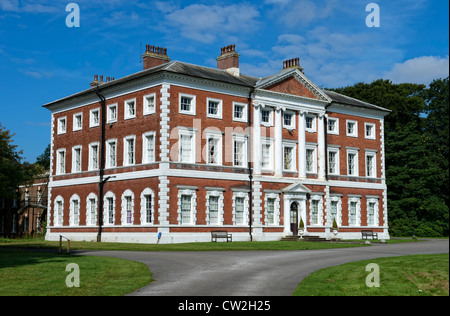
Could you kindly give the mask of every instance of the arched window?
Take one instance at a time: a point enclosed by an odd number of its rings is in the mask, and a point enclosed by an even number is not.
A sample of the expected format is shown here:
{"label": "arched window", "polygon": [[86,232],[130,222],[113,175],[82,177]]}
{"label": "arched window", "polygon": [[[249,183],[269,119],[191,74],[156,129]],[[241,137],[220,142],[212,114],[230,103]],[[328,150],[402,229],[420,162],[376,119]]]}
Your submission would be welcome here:
{"label": "arched window", "polygon": [[140,213],[141,217],[141,224],[150,224],[154,223],[154,191],[149,188],[147,188],[142,191],[140,198],[141,204],[140,202],[141,209]]}
{"label": "arched window", "polygon": [[90,193],[87,198],[86,201],[86,225],[89,226],[93,226],[97,225],[97,197],[95,193]]}
{"label": "arched window", "polygon": [[134,220],[134,193],[130,190],[126,190],[122,195],[122,202],[121,217],[121,221],[122,225],[133,225]]}
{"label": "arched window", "polygon": [[104,204],[103,209],[104,207],[103,214],[103,221],[104,225],[108,226],[114,225],[115,221],[115,212],[116,198],[115,194],[110,191],[104,195]]}
{"label": "arched window", "polygon": [[53,225],[56,226],[63,226],[64,205],[64,200],[62,196],[57,196],[54,201],[54,218]]}
{"label": "arched window", "polygon": [[71,226],[77,226],[79,225],[80,215],[80,197],[76,194],[74,194],[70,199],[70,205],[69,224]]}

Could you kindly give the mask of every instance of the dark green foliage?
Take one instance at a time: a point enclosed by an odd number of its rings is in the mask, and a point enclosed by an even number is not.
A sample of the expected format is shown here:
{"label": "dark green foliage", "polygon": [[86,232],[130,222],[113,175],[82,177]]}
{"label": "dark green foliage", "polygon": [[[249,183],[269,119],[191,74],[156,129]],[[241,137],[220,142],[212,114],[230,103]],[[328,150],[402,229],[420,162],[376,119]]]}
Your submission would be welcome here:
{"label": "dark green foliage", "polygon": [[413,84],[394,84],[388,80],[377,80],[370,84],[360,83],[353,86],[338,89],[334,91],[386,108],[392,111],[385,119],[385,141],[386,181],[388,189],[388,209],[390,233],[395,236],[449,236],[449,171],[448,167],[449,147],[449,91],[448,78],[433,81],[428,88],[423,85]]}

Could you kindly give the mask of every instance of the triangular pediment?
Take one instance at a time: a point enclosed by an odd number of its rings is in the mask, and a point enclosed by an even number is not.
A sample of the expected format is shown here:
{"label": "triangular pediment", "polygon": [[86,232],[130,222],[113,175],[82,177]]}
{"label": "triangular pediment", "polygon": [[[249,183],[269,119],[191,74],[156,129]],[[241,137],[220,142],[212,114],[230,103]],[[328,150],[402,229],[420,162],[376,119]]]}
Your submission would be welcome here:
{"label": "triangular pediment", "polygon": [[301,193],[305,194],[307,193],[311,193],[311,190],[309,189],[301,183],[299,182],[297,183],[295,183],[288,186],[283,189],[282,188],[283,193]]}
{"label": "triangular pediment", "polygon": [[323,91],[305,76],[303,72],[298,69],[291,69],[289,70],[285,70],[275,75],[263,79],[257,84],[256,88],[284,94],[300,96],[302,97],[330,102],[332,100]]}

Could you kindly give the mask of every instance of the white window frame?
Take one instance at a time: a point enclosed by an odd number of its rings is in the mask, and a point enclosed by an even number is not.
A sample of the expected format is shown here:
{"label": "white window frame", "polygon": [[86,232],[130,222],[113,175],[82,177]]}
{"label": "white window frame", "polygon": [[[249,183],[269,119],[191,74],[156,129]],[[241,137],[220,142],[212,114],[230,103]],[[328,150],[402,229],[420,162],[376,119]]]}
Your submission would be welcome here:
{"label": "white window frame", "polygon": [[[366,139],[370,139],[375,140],[376,138],[376,125],[373,123],[369,123],[365,122],[364,125],[365,126],[364,131],[364,136]],[[372,132],[371,135],[367,135],[368,127],[370,127]]]}
{"label": "white window frame", "polygon": [[[277,193],[265,193],[264,204],[264,210],[265,225],[268,226],[278,226],[280,222],[280,195]],[[268,220],[269,200],[274,200],[273,221],[271,224]]]}
{"label": "white window frame", "polygon": [[[247,122],[247,103],[233,102],[233,106],[232,108],[233,114],[232,112],[233,121],[242,122]],[[242,109],[242,117],[240,118],[235,116],[235,112],[236,106],[241,107]]]}
{"label": "white window frame", "polygon": [[[327,163],[328,167],[328,173],[331,175],[339,175],[340,173],[340,157],[339,152],[340,154],[340,148],[338,147],[330,147],[332,146],[328,147]],[[330,153],[334,153],[335,155],[335,172],[332,172],[331,168],[330,159]]]}
{"label": "white window frame", "polygon": [[[140,214],[141,224],[153,225],[154,223],[155,198],[155,194],[153,190],[149,188],[145,188],[141,193],[140,198],[140,208],[141,206]],[[151,205],[150,209],[151,215],[150,223],[147,219],[147,202],[146,197],[150,196]]]}
{"label": "white window frame", "polygon": [[[347,176],[356,177],[360,176],[359,175],[359,150],[357,149],[351,149],[347,148],[347,152],[346,157],[347,157],[346,162],[347,172]],[[355,156],[354,163],[354,170],[355,168],[354,174],[352,174],[350,173],[349,162],[349,157],[350,155],[354,155]]]}
{"label": "white window frame", "polygon": [[[283,128],[284,128],[290,131],[295,130],[296,126],[296,121],[295,112],[287,110],[283,112],[283,118],[282,116],[283,122]],[[285,115],[291,115],[291,124],[289,125],[285,124]]]}
{"label": "white window frame", "polygon": [[[123,166],[132,166],[136,164],[136,136],[134,135],[130,135],[123,138]],[[130,152],[129,151],[129,141],[133,140],[133,147],[132,160],[130,163],[129,156]]]}
{"label": "white window frame", "polygon": [[[53,219],[54,217],[53,225],[57,227],[60,227],[64,225],[63,223],[64,215],[64,201],[63,197],[59,195],[59,196],[56,197],[54,201],[54,210]],[[58,206],[61,205],[61,210],[58,209]]]}
{"label": "white window frame", "polygon": [[[156,132],[152,131],[151,132],[147,132],[142,135],[142,140],[143,144],[142,145],[142,163],[154,163],[156,160]],[[152,157],[148,155],[149,151],[149,138],[151,137],[153,138],[152,147],[150,149],[153,153]]]}
{"label": "white window frame", "polygon": [[[273,171],[274,169],[274,155],[273,151],[274,145],[274,140],[273,140],[266,138],[262,138],[261,141],[261,168],[262,170]],[[264,166],[264,146],[269,146],[269,153],[268,157],[269,161],[268,162],[268,166]]]}
{"label": "white window frame", "polygon": [[330,202],[329,207],[330,205],[329,216],[330,226],[332,225],[333,221],[331,210],[331,202],[335,202],[337,203],[336,208],[336,222],[339,227],[342,226],[342,200],[340,195],[330,195]]}
{"label": "white window frame", "polygon": [[[100,149],[99,148],[99,142],[89,143],[89,161],[88,170],[98,170],[100,165],[100,157],[99,153]],[[96,154],[97,159],[97,163],[95,166],[94,162],[94,158]],[[94,146],[98,147],[97,148],[96,153],[94,151]]]}
{"label": "white window frame", "polygon": [[[72,146],[72,173],[77,173],[82,172],[82,145]],[[77,162],[77,153],[79,149],[79,170],[76,169],[78,169]]]}
{"label": "white window frame", "polygon": [[[182,93],[180,93],[179,96],[179,113],[181,114],[194,115],[195,117],[196,113],[196,97],[197,96],[188,94]],[[191,107],[189,111],[187,110],[183,110],[182,107],[182,98],[186,98],[191,99]]]}
{"label": "white window frame", "polygon": [[[233,209],[232,213],[233,217],[232,221],[234,226],[247,226],[248,221],[249,201],[249,196],[248,192],[239,191],[235,191],[234,193],[233,191],[233,202],[232,207]],[[236,198],[244,198],[243,221],[242,223],[237,223],[236,212]]]}
{"label": "white window frame", "polygon": [[[206,221],[207,225],[215,226],[219,226],[223,225],[224,217],[223,219],[224,211],[224,199],[223,190],[219,189],[207,189],[206,198]],[[218,198],[218,206],[217,223],[211,223],[210,216],[210,197],[214,197]]]}
{"label": "white window frame", "polygon": [[[95,226],[97,225],[98,203],[98,199],[96,194],[95,193],[91,193],[87,196],[86,201],[86,226]],[[92,206],[94,206],[95,210],[94,215],[94,219],[92,219]],[[94,200],[94,205],[92,205],[92,200]]]}
{"label": "white window frame", "polygon": [[[312,133],[316,132],[316,128],[317,122],[316,124],[317,119],[316,115],[314,115],[306,114],[304,120],[305,118],[305,130]],[[307,126],[307,118],[312,118],[312,126],[310,127]]]}
{"label": "white window frame", "polygon": [[[351,137],[358,137],[358,121],[352,120],[346,120],[346,136]],[[352,124],[354,124],[353,132],[351,133],[349,133],[349,123]]]}
{"label": "white window frame", "polygon": [[[59,149],[55,152],[57,153],[56,162],[56,175],[61,175],[66,174],[66,157],[67,157],[65,148],[61,148],[63,149]],[[65,161],[61,161],[61,155],[63,155],[63,160]]]}
{"label": "white window frame", "polygon": [[[100,124],[100,108],[90,109],[90,122],[89,126],[92,127],[98,127]],[[95,120],[95,113],[97,113],[97,123]]]}
{"label": "white window frame", "polygon": [[[143,114],[144,116],[147,115],[155,114],[156,110],[156,93],[150,93],[152,94],[148,94],[143,97]],[[149,99],[153,98],[153,105],[150,104]]]}
{"label": "white window frame", "polygon": [[[348,226],[355,227],[360,226],[361,222],[361,200],[360,196],[350,196],[349,194],[348,199]],[[350,212],[351,208],[351,204],[352,202],[356,203],[355,212],[356,210],[355,219],[355,223],[351,223],[350,221],[351,219]]]}
{"label": "white window frame", "polygon": [[[69,226],[79,226],[80,221],[81,201],[80,197],[76,194],[73,194],[70,199],[70,203],[69,222]],[[74,201],[76,201],[78,206],[77,214],[75,214],[75,205]]]}
{"label": "white window frame", "polygon": [[[327,120],[327,134],[338,135],[339,135],[339,118],[332,117],[328,117]],[[334,126],[334,130],[330,130],[328,125],[330,121],[334,121],[335,122]]]}
{"label": "white window frame", "polygon": [[[125,100],[124,103],[124,118],[125,120],[132,119],[136,118],[136,114],[137,108],[136,98],[132,98],[134,99]],[[130,105],[133,104],[134,109],[134,113],[132,114],[128,113],[130,112]]]}
{"label": "white window frame", "polygon": [[[206,103],[206,109],[207,117],[209,118],[222,119],[223,115],[223,102],[221,99],[207,98]],[[210,114],[209,111],[209,103],[211,102],[209,101],[218,103],[217,114]]]}
{"label": "white window frame", "polygon": [[[178,161],[181,163],[188,163],[192,164],[196,162],[196,130],[184,128],[179,128],[178,131],[178,140],[179,138],[178,145]],[[182,144],[182,136],[186,136],[191,138],[191,155],[188,161],[184,161],[183,159],[182,152],[183,151]]]}
{"label": "white window frame", "polygon": [[[318,195],[312,194],[310,199],[309,208],[309,214],[310,222],[311,226],[322,226],[323,224],[323,199],[322,195]],[[317,222],[315,223],[312,222],[313,206],[313,201],[317,201],[318,205],[317,214]]]}
{"label": "white window frame", "polygon": [[[317,145],[306,144],[305,147],[305,157],[306,173],[309,174],[316,174],[317,172]],[[307,158],[308,154],[308,150],[313,151],[313,163],[312,170],[308,170],[308,163]]]}
{"label": "white window frame", "polygon": [[[260,111],[260,117],[261,125],[266,126],[264,127],[269,127],[273,126],[274,118],[273,119],[274,113],[274,112],[273,108],[267,107],[262,107]],[[268,112],[268,122],[264,122],[263,119],[263,112]]]}
{"label": "white window frame", "polygon": [[[366,196],[366,225],[368,226],[375,227],[379,226],[379,197],[375,196]],[[374,218],[373,216],[374,221],[373,224],[369,224],[369,207],[370,203],[374,203]]]}
{"label": "white window frame", "polygon": [[[247,149],[248,151],[247,144],[247,136],[245,135],[240,135],[234,134],[233,137],[233,158],[232,156],[233,161],[233,165],[234,167],[243,168],[247,168],[248,159],[247,154]],[[236,164],[236,158],[235,160],[236,154],[236,148],[235,144],[236,142],[243,143],[242,164]]]}
{"label": "white window frame", "polygon": [[[371,178],[376,178],[377,176],[377,155],[376,157],[377,151],[375,150],[371,150],[365,149],[365,176]],[[368,171],[369,161],[368,161],[370,156],[372,159],[372,175],[369,175]]]}
{"label": "white window frame", "polygon": [[[124,226],[132,226],[134,223],[134,207],[135,197],[133,191],[126,189],[122,195],[121,199],[122,203],[121,208],[121,225]],[[128,208],[127,201],[127,197],[131,197],[131,202],[130,207],[131,205],[131,223],[128,223],[128,211],[127,206]]]}
{"label": "white window frame", "polygon": [[[106,141],[106,168],[116,168],[117,166],[117,139],[110,139]],[[111,157],[111,148],[113,143],[114,145],[114,160],[115,158],[114,164],[112,164]]]}
{"label": "white window frame", "polygon": [[[177,220],[179,225],[195,225],[196,223],[197,203],[197,199],[196,190],[194,189],[183,188],[179,188],[177,198],[178,196],[178,200],[177,204],[178,208],[177,212],[178,214]],[[182,196],[191,196],[189,222],[183,222],[182,217]]]}
{"label": "white window frame", "polygon": [[[105,194],[104,198],[103,213],[103,222],[105,226],[113,226],[115,223],[116,203],[116,197],[114,193],[110,191],[109,191]],[[113,207],[112,212],[112,223],[110,223],[109,218],[110,213],[108,200],[112,198],[113,203],[112,204]]]}
{"label": "white window frame", "polygon": [[[118,105],[119,104],[115,103],[107,106],[107,123],[112,123],[117,122],[118,114]],[[115,110],[115,117],[112,117],[112,111],[113,107]]]}
{"label": "white window frame", "polygon": [[[297,153],[296,155],[297,149],[297,145],[292,143],[283,143],[282,146],[282,155],[283,171],[290,172],[296,172],[297,170],[297,163],[296,159]],[[290,169],[286,169],[285,166],[285,148],[290,148],[291,154],[291,159],[292,159],[291,163],[291,167]]]}
{"label": "white window frame", "polygon": [[[222,165],[223,163],[223,140],[222,133],[220,132],[213,132],[210,131],[206,132],[206,142],[207,140],[206,147],[205,145],[207,151],[206,154],[206,163],[209,165]],[[213,138],[216,142],[217,153],[216,155],[217,159],[217,163],[211,163],[210,160],[210,144],[209,140]]]}
{"label": "white window frame", "polygon": [[[57,119],[57,135],[64,134],[67,132],[67,117],[65,116]],[[64,125],[63,123],[64,121]]]}
{"label": "white window frame", "polygon": [[[76,112],[73,116],[73,131],[78,131],[82,130],[83,124],[83,113],[81,112],[77,113]],[[80,126],[78,126],[78,121],[79,123]]]}

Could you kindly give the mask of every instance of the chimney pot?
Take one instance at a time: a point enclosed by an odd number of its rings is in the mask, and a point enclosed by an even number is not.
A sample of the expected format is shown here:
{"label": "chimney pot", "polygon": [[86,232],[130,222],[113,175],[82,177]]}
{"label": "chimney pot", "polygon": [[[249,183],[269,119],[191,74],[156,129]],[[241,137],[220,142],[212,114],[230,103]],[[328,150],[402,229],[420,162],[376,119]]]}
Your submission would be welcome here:
{"label": "chimney pot", "polygon": [[170,59],[167,55],[167,49],[165,48],[160,47],[152,45],[145,45],[148,47],[147,50],[142,57],[143,57],[143,68],[144,70],[170,62]]}
{"label": "chimney pot", "polygon": [[295,58],[283,61],[283,69],[296,68],[303,72],[303,69],[300,65],[299,57],[298,57],[296,58]]}

